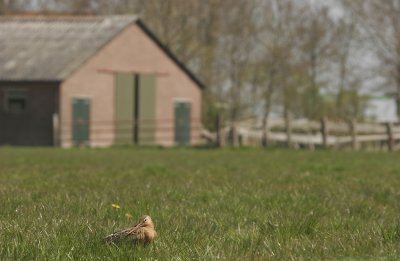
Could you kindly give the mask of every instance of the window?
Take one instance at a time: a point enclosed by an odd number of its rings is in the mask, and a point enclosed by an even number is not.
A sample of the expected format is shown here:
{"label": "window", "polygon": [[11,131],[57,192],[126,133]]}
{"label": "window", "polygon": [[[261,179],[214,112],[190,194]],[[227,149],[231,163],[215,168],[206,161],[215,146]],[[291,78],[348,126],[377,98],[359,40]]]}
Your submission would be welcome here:
{"label": "window", "polygon": [[26,90],[16,89],[8,89],[10,90],[6,90],[5,97],[5,110],[8,112],[17,113],[21,113],[26,111],[27,105],[27,94]]}

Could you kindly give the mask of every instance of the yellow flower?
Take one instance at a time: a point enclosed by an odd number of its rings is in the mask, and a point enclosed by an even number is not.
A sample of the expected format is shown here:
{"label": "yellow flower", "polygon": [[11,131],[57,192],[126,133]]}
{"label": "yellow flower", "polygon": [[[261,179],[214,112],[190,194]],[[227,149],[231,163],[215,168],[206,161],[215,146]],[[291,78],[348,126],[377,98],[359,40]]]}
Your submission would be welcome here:
{"label": "yellow flower", "polygon": [[116,209],[120,209],[121,207],[117,204],[112,204],[112,207]]}
{"label": "yellow flower", "polygon": [[133,217],[130,213],[126,213],[125,215],[127,219],[131,219]]}

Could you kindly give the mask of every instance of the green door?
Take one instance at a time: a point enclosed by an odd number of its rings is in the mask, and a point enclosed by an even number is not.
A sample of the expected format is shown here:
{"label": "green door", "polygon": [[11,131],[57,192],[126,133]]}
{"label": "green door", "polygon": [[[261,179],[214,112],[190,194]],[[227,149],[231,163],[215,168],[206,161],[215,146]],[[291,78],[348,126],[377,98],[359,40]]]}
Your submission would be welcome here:
{"label": "green door", "polygon": [[155,121],[156,113],[156,102],[155,77],[151,75],[140,75],[139,80],[139,85],[140,87],[139,92],[140,96],[138,102],[139,102],[138,111],[138,119],[140,123],[138,127],[139,135],[138,139],[138,143],[142,145],[154,145],[155,141],[156,119]]}
{"label": "green door", "polygon": [[73,112],[73,143],[76,145],[88,144],[89,140],[89,122],[90,104],[90,100],[86,98],[73,98],[72,102]]}
{"label": "green door", "polygon": [[156,86],[155,77],[152,75],[144,75],[116,74],[116,144],[136,144],[147,145],[154,144],[155,138],[155,131],[156,123],[155,119],[156,113],[155,97],[156,91]]}
{"label": "green door", "polygon": [[116,135],[116,144],[132,144],[133,140],[134,122],[134,103],[135,99],[134,84],[134,76],[129,74],[117,74],[116,77]]}
{"label": "green door", "polygon": [[176,102],[175,105],[175,143],[178,145],[186,145],[190,144],[190,124],[191,104],[188,102]]}

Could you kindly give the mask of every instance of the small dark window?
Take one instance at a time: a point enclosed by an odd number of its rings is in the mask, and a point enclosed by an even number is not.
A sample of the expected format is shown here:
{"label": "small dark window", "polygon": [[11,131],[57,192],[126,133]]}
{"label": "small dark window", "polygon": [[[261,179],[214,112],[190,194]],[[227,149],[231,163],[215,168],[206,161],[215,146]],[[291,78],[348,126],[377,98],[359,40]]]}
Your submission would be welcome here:
{"label": "small dark window", "polygon": [[21,113],[26,111],[27,105],[27,94],[26,90],[8,90],[6,91],[5,100],[5,110],[8,112],[17,113]]}

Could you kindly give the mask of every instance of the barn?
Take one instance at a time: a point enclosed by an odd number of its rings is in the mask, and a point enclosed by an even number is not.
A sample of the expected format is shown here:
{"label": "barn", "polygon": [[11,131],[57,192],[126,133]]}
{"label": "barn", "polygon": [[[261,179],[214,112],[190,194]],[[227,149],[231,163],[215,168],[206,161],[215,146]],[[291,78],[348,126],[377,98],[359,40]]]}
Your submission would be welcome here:
{"label": "barn", "polygon": [[48,17],[28,16],[24,17],[6,16],[0,19],[0,145],[43,146],[57,146],[68,147],[79,145],[102,147],[118,144],[160,145],[165,146],[197,144],[200,140],[202,91],[205,87],[198,79],[149,29],[141,20],[134,16],[116,16]]}

